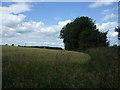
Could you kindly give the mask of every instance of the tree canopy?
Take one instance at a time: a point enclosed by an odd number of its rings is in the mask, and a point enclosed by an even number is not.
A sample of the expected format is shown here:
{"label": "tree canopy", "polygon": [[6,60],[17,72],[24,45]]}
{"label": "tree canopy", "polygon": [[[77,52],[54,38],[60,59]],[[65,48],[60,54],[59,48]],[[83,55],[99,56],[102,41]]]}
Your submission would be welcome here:
{"label": "tree canopy", "polygon": [[87,17],[86,17],[82,16],[84,17],[79,17],[77,18],[73,21],[69,23],[62,28],[60,32],[60,38],[63,39],[63,40],[65,47],[66,50],[85,50],[83,49],[98,47],[102,46],[106,46],[110,43],[107,42],[107,32],[100,32],[97,28],[94,21],[91,18]]}
{"label": "tree canopy", "polygon": [[120,28],[119,26],[116,28],[115,29],[116,32],[120,32]]}
{"label": "tree canopy", "polygon": [[120,27],[118,27],[114,29],[116,30],[114,31],[118,32],[118,38],[120,41]]}

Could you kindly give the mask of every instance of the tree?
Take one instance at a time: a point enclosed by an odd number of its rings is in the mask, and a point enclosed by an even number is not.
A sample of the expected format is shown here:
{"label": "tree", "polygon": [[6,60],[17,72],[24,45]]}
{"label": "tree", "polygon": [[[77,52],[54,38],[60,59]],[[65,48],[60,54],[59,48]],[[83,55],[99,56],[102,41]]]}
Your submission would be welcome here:
{"label": "tree", "polygon": [[14,46],[14,44],[11,45]]}
{"label": "tree", "polygon": [[116,28],[115,29],[116,32],[120,32],[120,27],[118,27]]}
{"label": "tree", "polygon": [[115,32],[118,32],[118,46],[120,46],[120,27],[116,27],[118,28],[115,28]]}
{"label": "tree", "polygon": [[60,34],[60,38],[63,39],[63,40],[65,47],[66,50],[76,50],[80,49],[80,50],[84,49],[97,47],[102,46],[107,46],[108,44],[106,34],[107,36],[107,32],[104,33],[100,32],[99,31],[96,26],[94,22],[91,18],[87,17],[86,17],[82,16],[84,17],[79,17],[75,19],[75,20],[70,23],[69,23],[61,29]]}
{"label": "tree", "polygon": [[8,46],[8,44],[5,44],[5,46]]}

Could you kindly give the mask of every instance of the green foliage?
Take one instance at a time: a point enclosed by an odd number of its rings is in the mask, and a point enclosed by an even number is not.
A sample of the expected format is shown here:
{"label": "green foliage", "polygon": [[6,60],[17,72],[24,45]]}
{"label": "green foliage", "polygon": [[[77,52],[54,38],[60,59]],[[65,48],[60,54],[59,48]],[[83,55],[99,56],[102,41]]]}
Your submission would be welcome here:
{"label": "green foliage", "polygon": [[65,45],[65,49],[68,50],[83,50],[89,48],[104,46],[108,46],[109,43],[107,41],[107,36],[106,38],[107,32],[104,33],[100,32],[99,31],[96,26],[92,19],[87,17],[79,17],[81,18],[76,18],[73,22],[69,23],[65,26],[64,26],[60,32],[60,38],[62,38]]}

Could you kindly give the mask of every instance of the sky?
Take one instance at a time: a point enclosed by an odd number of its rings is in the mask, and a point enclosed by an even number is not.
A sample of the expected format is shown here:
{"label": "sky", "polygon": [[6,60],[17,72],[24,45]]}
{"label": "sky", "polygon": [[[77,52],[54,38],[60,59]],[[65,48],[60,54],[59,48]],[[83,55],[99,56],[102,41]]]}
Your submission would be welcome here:
{"label": "sky", "polygon": [[62,27],[74,20],[75,18],[83,16],[87,16],[93,19],[94,20],[97,27],[101,32],[105,32],[108,31],[107,37],[110,42],[110,45],[118,44],[117,36],[117,32],[114,32],[114,28],[118,26],[118,2],[2,2],[2,4],[0,7],[0,17],[3,17],[1,18],[0,19],[1,23],[0,24],[0,31],[3,33],[0,33],[2,40],[2,41],[0,44],[4,45],[7,44],[11,45],[12,44],[19,45],[23,45],[41,46],[45,46],[60,47],[64,48],[64,45],[62,39],[59,39],[60,29],[61,31]]}

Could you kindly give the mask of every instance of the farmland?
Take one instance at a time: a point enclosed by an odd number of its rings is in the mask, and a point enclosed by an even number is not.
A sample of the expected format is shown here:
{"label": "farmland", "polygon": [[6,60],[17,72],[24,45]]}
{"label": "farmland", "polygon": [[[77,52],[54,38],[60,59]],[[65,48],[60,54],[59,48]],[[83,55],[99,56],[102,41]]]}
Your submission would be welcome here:
{"label": "farmland", "polygon": [[82,52],[69,51],[61,50],[44,49],[36,48],[15,47],[9,46],[2,46],[2,84],[3,88],[99,88],[103,87],[108,88],[119,88],[119,74],[120,68],[118,64],[120,63],[117,53],[118,53],[118,49],[113,47],[114,48],[102,48],[90,49],[86,51]]}

